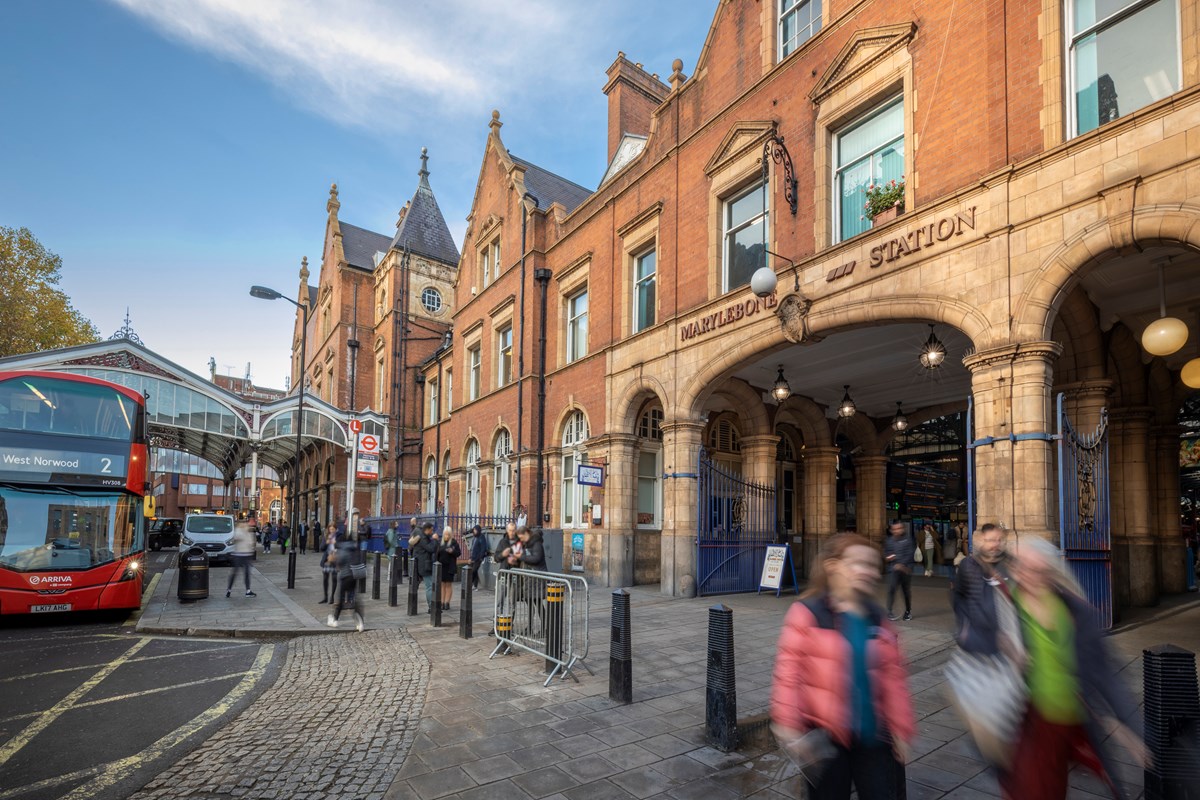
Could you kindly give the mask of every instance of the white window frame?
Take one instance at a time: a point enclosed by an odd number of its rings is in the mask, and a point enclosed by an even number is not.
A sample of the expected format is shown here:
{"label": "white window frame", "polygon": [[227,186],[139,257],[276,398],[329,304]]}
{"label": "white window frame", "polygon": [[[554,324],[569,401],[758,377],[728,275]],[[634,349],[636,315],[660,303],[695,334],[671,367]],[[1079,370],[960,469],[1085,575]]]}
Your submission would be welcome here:
{"label": "white window frame", "polygon": [[[779,0],[778,30],[779,48],[779,61],[783,59],[796,50],[820,31],[822,27],[822,13],[821,0]],[[804,6],[815,6],[815,13],[807,26],[802,30],[798,30],[796,36],[793,40],[784,41],[784,24],[786,19],[793,14],[798,15]],[[788,47],[790,42],[794,42],[794,46]]]}
{"label": "white window frame", "polygon": [[586,516],[589,494],[588,488],[577,485],[575,478],[578,465],[586,462],[587,456],[584,443],[588,437],[588,427],[586,417],[582,411],[576,410],[568,418],[564,428],[562,443],[562,484],[561,505],[562,525],[563,529],[583,529],[589,527]]}
{"label": "white window frame", "polygon": [[498,234],[492,241],[490,246],[492,255],[492,265],[494,273],[494,280],[499,280],[502,271],[501,256],[501,238]]}
{"label": "white window frame", "polygon": [[491,277],[490,254],[490,244],[484,246],[480,253],[480,268],[479,273],[481,282],[480,291],[484,288],[489,285]]}
{"label": "white window frame", "polygon": [[468,368],[469,372],[468,391],[468,400],[473,401],[479,399],[481,391],[481,357],[482,349],[481,344],[477,342],[473,346],[468,348]]}
{"label": "white window frame", "polygon": [[384,407],[384,397],[386,382],[386,359],[382,353],[376,360],[376,410],[382,411]]}
{"label": "white window frame", "polygon": [[[654,326],[657,322],[657,249],[655,245],[640,252],[633,260],[633,300],[632,327],[634,334]],[[640,324],[641,313],[640,296],[639,289],[646,284],[652,284],[654,288],[654,301],[653,306],[650,310],[651,318],[644,326]],[[647,276],[639,277],[640,267],[646,258],[654,258],[654,271]]]}
{"label": "white window frame", "polygon": [[[428,286],[422,290],[420,303],[423,309],[428,313],[435,314],[440,312],[443,307],[443,300],[440,292],[436,287]],[[436,308],[430,308],[431,303],[427,302],[427,298],[432,298],[436,299]]]}
{"label": "white window frame", "polygon": [[428,425],[432,426],[438,423],[440,419],[440,413],[439,402],[440,398],[439,393],[438,379],[434,377],[427,380],[428,394]]}
{"label": "white window frame", "polygon": [[[754,226],[761,219],[769,240],[770,229],[770,196],[763,179],[759,178],[725,198],[721,205],[722,241],[722,264],[721,289],[723,294],[731,290],[729,269],[731,268],[729,255],[731,238],[741,231]],[[729,227],[729,217],[733,204],[755,191],[762,191],[764,195],[763,211],[733,228]]]}
{"label": "white window frame", "polygon": [[[496,329],[497,345],[496,388],[502,388],[511,383],[513,378],[512,370],[513,362],[513,327],[511,323],[507,323]],[[507,349],[504,345],[507,337]]]}
{"label": "white window frame", "polygon": [[[1124,8],[1094,23],[1079,33],[1075,33],[1075,12],[1076,0],[1065,0],[1064,19],[1064,31],[1066,58],[1067,85],[1064,99],[1067,106],[1069,138],[1080,136],[1076,95],[1077,82],[1076,65],[1076,48],[1081,41],[1093,35],[1097,35],[1137,15],[1160,0],[1128,0]],[[1183,87],[1183,51],[1181,11],[1179,0],[1162,0],[1173,4],[1175,11],[1175,31],[1178,60],[1177,64],[1175,94]],[[1118,116],[1118,119],[1137,110],[1132,109]],[[1100,122],[1096,127],[1101,127],[1106,122]]]}
{"label": "white window frame", "polygon": [[430,514],[435,513],[435,501],[434,497],[437,478],[437,459],[431,455],[426,459],[425,480],[425,513]]}
{"label": "white window frame", "polygon": [[444,386],[445,408],[447,416],[453,411],[453,370],[447,367],[444,371],[445,388]]}
{"label": "white window frame", "polygon": [[586,285],[568,297],[566,302],[567,332],[566,341],[567,345],[566,358],[566,364],[582,359],[588,355],[588,308],[583,309],[582,313],[576,313],[576,305],[580,299],[588,306],[588,288]]}
{"label": "white window frame", "polygon": [[[832,243],[836,244],[844,241],[841,234],[842,209],[841,194],[839,183],[841,174],[844,170],[877,152],[898,142],[905,143],[907,118],[904,109],[904,95],[896,95],[881,102],[840,128],[832,137],[832,182],[830,191],[832,200]],[[875,117],[882,114],[897,104],[901,106],[901,117],[903,121],[899,135],[879,145],[869,153],[859,155],[852,163],[841,165],[840,144],[842,137],[851,132]],[[909,163],[909,154],[906,150],[904,157],[906,171]]]}
{"label": "white window frame", "polygon": [[465,490],[464,515],[478,517],[480,510],[480,473],[478,464],[480,459],[480,447],[477,439],[473,438],[467,444],[465,471]]}
{"label": "white window frame", "polygon": [[[634,516],[636,527],[643,529],[662,529],[662,447],[650,446],[650,440],[643,440],[643,446],[638,452],[638,460],[635,466],[635,479]],[[643,483],[649,481],[652,494],[653,512],[653,520],[648,523],[638,521],[641,510],[641,495]],[[654,468],[651,476],[643,476],[641,469],[642,455],[652,455],[654,459]]]}
{"label": "white window frame", "polygon": [[512,453],[511,435],[507,429],[501,429],[497,436],[494,452],[493,473],[493,514],[502,517],[507,517],[511,512],[513,507],[512,498],[512,467],[510,460]]}

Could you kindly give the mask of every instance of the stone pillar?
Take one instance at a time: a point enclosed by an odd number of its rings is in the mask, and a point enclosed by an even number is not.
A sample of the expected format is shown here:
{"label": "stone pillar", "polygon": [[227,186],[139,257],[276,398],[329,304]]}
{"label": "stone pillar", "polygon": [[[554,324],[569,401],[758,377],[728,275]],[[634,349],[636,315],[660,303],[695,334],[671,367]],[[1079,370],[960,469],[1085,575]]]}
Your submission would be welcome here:
{"label": "stone pillar", "polygon": [[633,586],[634,514],[636,503],[636,461],[638,440],[630,434],[609,434],[597,444],[589,443],[589,461],[606,462],[605,485],[600,494],[604,523],[602,527],[589,530],[585,538],[585,574],[593,576],[598,585],[612,587]]}
{"label": "stone pillar", "polygon": [[1111,511],[1113,538],[1113,578],[1117,601],[1126,600],[1131,606],[1151,606],[1157,604],[1158,586],[1158,549],[1151,523],[1152,500],[1149,457],[1150,447],[1149,433],[1152,410],[1147,407],[1124,407],[1110,411],[1112,441],[1109,450]]}
{"label": "stone pillar", "polygon": [[664,595],[691,597],[696,595],[696,547],[698,506],[699,502],[697,480],[698,460],[705,422],[701,420],[682,419],[665,422],[661,425],[664,437],[663,524],[661,543],[661,591]]}
{"label": "stone pillar", "polygon": [[857,495],[857,531],[881,547],[886,530],[888,515],[886,504],[886,476],[889,459],[881,454],[871,456],[858,456],[855,460]]}
{"label": "stone pillar", "polygon": [[837,461],[840,451],[835,447],[807,447],[801,452],[804,463],[804,513],[806,533],[804,543],[804,560],[806,572],[810,572],[824,539],[836,532],[836,478]]}
{"label": "stone pillar", "polygon": [[[773,435],[742,436],[741,443],[741,453],[743,460],[743,476],[749,481],[778,490],[776,477],[779,436]],[[778,500],[773,494],[769,499],[765,495],[759,498],[756,506],[748,510],[752,524],[767,525],[778,533]]]}
{"label": "stone pillar", "polygon": [[1160,592],[1173,594],[1186,591],[1186,548],[1183,541],[1180,517],[1179,425],[1153,427],[1154,458],[1153,471],[1156,507],[1155,520],[1155,534],[1158,541],[1159,556]]}
{"label": "stone pillar", "polygon": [[1058,342],[1038,341],[1005,346],[976,353],[963,360],[972,375],[975,437],[977,441],[992,438],[992,443],[977,446],[975,450],[975,487],[978,522],[1004,523],[1020,536],[1037,536],[1057,544],[1057,489],[1052,448],[1053,416],[1050,393],[1054,361],[1063,350]]}
{"label": "stone pillar", "polygon": [[1084,434],[1093,432],[1100,423],[1101,410],[1108,405],[1108,397],[1112,390],[1113,382],[1107,379],[1085,381],[1057,386],[1055,390],[1064,394],[1064,406],[1071,423],[1077,432]]}

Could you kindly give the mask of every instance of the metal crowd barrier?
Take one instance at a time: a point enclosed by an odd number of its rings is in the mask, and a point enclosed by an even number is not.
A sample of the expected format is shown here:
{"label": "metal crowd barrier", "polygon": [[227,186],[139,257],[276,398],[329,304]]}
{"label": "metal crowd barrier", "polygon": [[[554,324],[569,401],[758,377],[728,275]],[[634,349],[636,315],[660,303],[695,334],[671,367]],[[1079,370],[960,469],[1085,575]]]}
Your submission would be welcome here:
{"label": "metal crowd barrier", "polygon": [[577,665],[594,674],[584,661],[588,653],[589,641],[588,611],[589,605],[588,585],[581,576],[514,569],[505,569],[498,572],[494,603],[495,632],[498,642],[489,659],[516,648],[544,657],[551,672],[543,686],[548,686],[556,674],[578,680],[571,670]]}

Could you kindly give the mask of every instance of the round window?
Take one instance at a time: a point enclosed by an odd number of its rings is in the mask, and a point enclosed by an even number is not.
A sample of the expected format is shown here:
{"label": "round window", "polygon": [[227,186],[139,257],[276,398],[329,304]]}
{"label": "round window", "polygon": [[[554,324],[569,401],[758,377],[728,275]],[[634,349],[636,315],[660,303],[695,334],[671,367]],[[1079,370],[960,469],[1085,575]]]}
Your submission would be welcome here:
{"label": "round window", "polygon": [[442,306],[442,299],[440,294],[436,288],[428,287],[423,290],[421,299],[423,307],[430,313],[435,313],[441,310]]}

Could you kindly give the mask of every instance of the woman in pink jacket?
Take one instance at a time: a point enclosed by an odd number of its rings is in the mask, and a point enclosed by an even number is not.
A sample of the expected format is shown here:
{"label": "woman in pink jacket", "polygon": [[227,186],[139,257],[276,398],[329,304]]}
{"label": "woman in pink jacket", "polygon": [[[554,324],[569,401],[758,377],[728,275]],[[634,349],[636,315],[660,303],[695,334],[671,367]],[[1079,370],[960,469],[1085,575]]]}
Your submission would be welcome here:
{"label": "woman in pink jacket", "polygon": [[856,534],[839,534],[828,539],[805,596],[788,611],[778,644],[771,700],[771,717],[776,737],[803,768],[815,800],[847,800],[853,783],[861,800],[886,800],[896,797],[909,742],[915,737],[915,723],[898,638],[874,598],[880,575],[880,553],[868,540]]}

